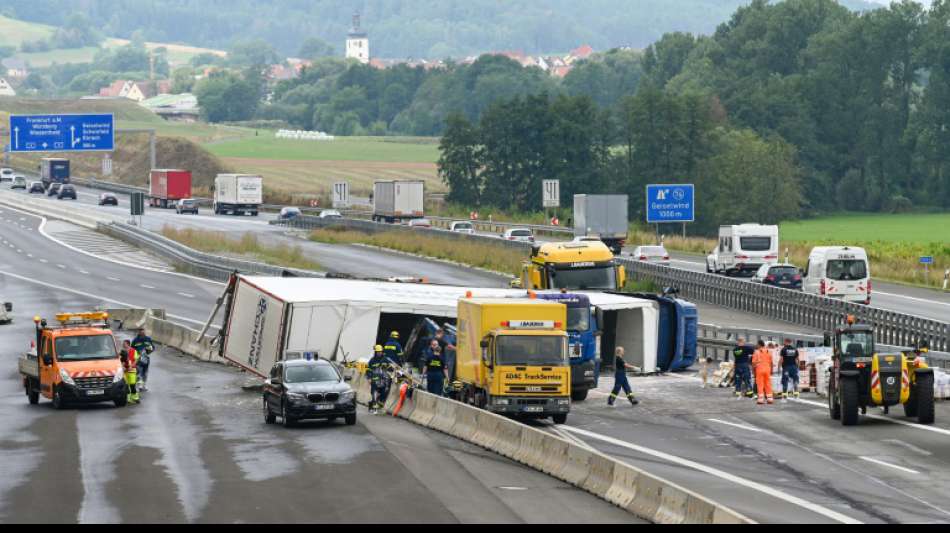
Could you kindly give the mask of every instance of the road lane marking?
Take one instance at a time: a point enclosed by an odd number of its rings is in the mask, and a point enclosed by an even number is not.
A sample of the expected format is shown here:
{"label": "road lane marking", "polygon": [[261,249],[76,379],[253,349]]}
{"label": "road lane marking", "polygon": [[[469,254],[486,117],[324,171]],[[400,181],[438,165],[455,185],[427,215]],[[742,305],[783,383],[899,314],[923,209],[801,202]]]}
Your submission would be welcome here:
{"label": "road lane marking", "polygon": [[34,258],[33,254],[27,254],[27,257],[30,258]]}
{"label": "road lane marking", "polygon": [[40,259],[40,262],[45,264],[48,263],[48,260],[44,259]]}
{"label": "road lane marking", "polygon": [[920,298],[897,294],[884,292],[877,290],[872,293],[875,295],[881,295],[910,300],[929,304],[933,304],[945,306],[950,307],[950,303],[941,302],[939,301]]}
{"label": "road lane marking", "polygon": [[193,299],[195,298],[195,296],[191,294],[181,292],[177,293],[177,294],[186,298]]}
{"label": "road lane marking", "polygon": [[883,442],[893,444],[906,448],[920,455],[927,456],[932,456],[932,453],[907,442],[897,439],[884,439],[880,442]]}
{"label": "road lane marking", "polygon": [[751,426],[734,423],[714,418],[706,419],[709,421],[715,422],[754,432],[761,432],[762,430],[758,428]]}
{"label": "road lane marking", "polygon": [[120,282],[121,280],[120,278],[112,277],[108,277],[107,279],[114,282]]}
{"label": "road lane marking", "polygon": [[[950,435],[950,430],[945,429],[928,425],[917,424],[885,416],[871,414],[863,415],[864,417],[881,420],[903,425],[921,430],[929,431],[946,435]],[[792,401],[814,406],[824,409],[828,408],[827,404],[803,399],[796,400],[790,400]]]}
{"label": "road lane marking", "polygon": [[79,274],[80,273],[84,275],[88,275],[91,274],[87,271],[83,270],[79,270]]}
{"label": "road lane marking", "polygon": [[870,457],[864,456],[859,456],[859,459],[891,468],[906,472],[912,474],[919,474],[921,472],[907,468],[889,463]]}
{"label": "road lane marking", "polygon": [[155,287],[153,286],[142,284],[139,286],[144,289],[151,290],[155,289]]}
{"label": "road lane marking", "polygon": [[849,524],[863,524],[861,521],[820,505],[786,493],[772,487],[755,482],[703,464],[673,455],[633,444],[603,435],[569,426],[561,426],[562,430],[585,436],[617,446],[655,457],[717,477],[801,507],[815,513],[839,522]]}
{"label": "road lane marking", "polygon": [[[32,279],[5,271],[0,271],[0,275],[8,276],[15,279],[42,286],[66,292],[93,299],[111,303],[133,309],[141,308],[141,306],[131,304],[82,291],[68,288]],[[166,316],[179,320],[202,326],[206,323],[200,320],[191,319],[186,317],[166,313]]]}
{"label": "road lane marking", "polygon": [[65,265],[61,264],[57,264],[57,267],[64,270],[67,268]]}

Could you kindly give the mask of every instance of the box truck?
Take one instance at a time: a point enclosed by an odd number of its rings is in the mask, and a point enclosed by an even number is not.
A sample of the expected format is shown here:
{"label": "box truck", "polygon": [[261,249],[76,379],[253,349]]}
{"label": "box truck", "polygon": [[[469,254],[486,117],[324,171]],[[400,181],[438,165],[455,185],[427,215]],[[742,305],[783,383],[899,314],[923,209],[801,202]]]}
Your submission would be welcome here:
{"label": "box truck", "polygon": [[374,185],[374,193],[373,200],[374,208],[373,221],[382,222],[392,223],[424,217],[424,181],[376,181]]}
{"label": "box truck", "polygon": [[215,184],[213,208],[216,215],[223,214],[258,216],[260,207],[263,203],[263,178],[258,175],[220,174],[215,178]]}
{"label": "box truck", "polygon": [[39,168],[39,172],[41,180],[45,189],[49,189],[51,183],[55,183],[66,184],[70,183],[70,162],[68,159],[50,158],[44,158],[40,160]]}
{"label": "box truck", "polygon": [[590,195],[583,194],[574,196],[574,237],[596,237],[601,239],[611,250],[616,255],[620,255],[628,237],[629,228],[628,213],[628,195]]}
{"label": "box truck", "polygon": [[184,170],[152,169],[149,175],[149,202],[151,207],[159,207],[164,209],[173,208],[178,200],[191,198],[192,190],[192,175],[190,171]]}

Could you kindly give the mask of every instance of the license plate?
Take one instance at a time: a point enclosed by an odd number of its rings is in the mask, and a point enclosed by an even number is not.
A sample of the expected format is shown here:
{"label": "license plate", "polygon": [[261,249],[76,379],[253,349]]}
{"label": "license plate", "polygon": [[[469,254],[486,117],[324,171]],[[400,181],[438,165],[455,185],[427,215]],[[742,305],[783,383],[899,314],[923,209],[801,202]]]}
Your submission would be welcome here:
{"label": "license plate", "polygon": [[322,404],[318,404],[314,406],[314,409],[320,411],[331,410],[334,408],[334,404],[330,404],[324,403]]}
{"label": "license plate", "polygon": [[104,395],[105,391],[103,390],[88,390],[90,391],[86,391],[86,395],[89,396],[99,396]]}
{"label": "license plate", "polygon": [[789,285],[792,283],[789,281],[780,281],[779,284],[782,285]]}
{"label": "license plate", "polygon": [[525,406],[524,409],[525,412],[543,412],[543,407],[541,406]]}

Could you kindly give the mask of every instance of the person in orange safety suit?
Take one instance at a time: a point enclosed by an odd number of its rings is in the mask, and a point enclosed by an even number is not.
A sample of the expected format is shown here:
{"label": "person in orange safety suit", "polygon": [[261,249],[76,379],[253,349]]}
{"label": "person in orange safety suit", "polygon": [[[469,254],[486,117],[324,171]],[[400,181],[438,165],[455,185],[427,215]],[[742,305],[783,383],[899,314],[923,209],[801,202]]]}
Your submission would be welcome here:
{"label": "person in orange safety suit", "polygon": [[771,378],[773,361],[771,352],[767,349],[764,342],[760,340],[754,353],[751,361],[758,393],[758,398],[757,403],[760,405],[767,403],[772,405],[774,401]]}

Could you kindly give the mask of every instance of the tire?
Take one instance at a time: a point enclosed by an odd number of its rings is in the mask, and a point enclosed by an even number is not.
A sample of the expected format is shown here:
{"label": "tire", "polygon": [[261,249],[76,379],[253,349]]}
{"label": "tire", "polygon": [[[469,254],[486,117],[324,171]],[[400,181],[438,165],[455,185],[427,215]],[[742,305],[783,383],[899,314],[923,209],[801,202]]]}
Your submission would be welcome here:
{"label": "tire", "polygon": [[39,402],[39,395],[40,397],[39,390],[34,388],[32,383],[27,384],[27,393],[29,404],[33,405],[37,405]]}
{"label": "tire", "polygon": [[575,402],[580,402],[585,401],[588,395],[589,389],[584,389],[582,390],[572,391],[571,396],[571,400]]}
{"label": "tire", "polygon": [[856,379],[845,379],[840,381],[841,411],[841,422],[843,426],[852,426],[857,425],[859,409],[858,402],[858,385]]}
{"label": "tire", "polygon": [[65,408],[65,402],[55,386],[53,389],[53,407],[57,410],[61,410]]}
{"label": "tire", "polygon": [[935,423],[934,388],[934,378],[932,374],[919,376],[917,379],[917,417],[920,424],[929,425]]}
{"label": "tire", "polygon": [[557,414],[552,416],[552,417],[554,424],[558,425],[562,425],[566,423],[568,415],[566,413],[564,414]]}
{"label": "tire", "polygon": [[349,426],[352,426],[356,424],[357,420],[357,416],[355,413],[350,415],[345,415],[344,420],[345,418],[345,424]]}
{"label": "tire", "polygon": [[918,415],[918,409],[919,405],[918,398],[918,392],[919,383],[912,386],[910,390],[910,394],[907,402],[903,404],[905,416],[912,418],[916,418]]}
{"label": "tire", "polygon": [[291,428],[296,426],[297,420],[292,417],[288,416],[286,412],[286,404],[282,402],[281,415],[282,421],[282,425],[286,428]]}
{"label": "tire", "polygon": [[263,402],[263,411],[265,424],[272,425],[276,423],[276,416],[270,409],[269,404],[266,399]]}
{"label": "tire", "polygon": [[128,398],[124,395],[119,398],[113,400],[114,404],[116,408],[121,408],[126,407],[128,403]]}
{"label": "tire", "polygon": [[830,415],[833,420],[840,420],[841,416],[841,411],[840,404],[837,402],[836,393],[833,383],[829,383],[829,390],[828,394],[829,410]]}

